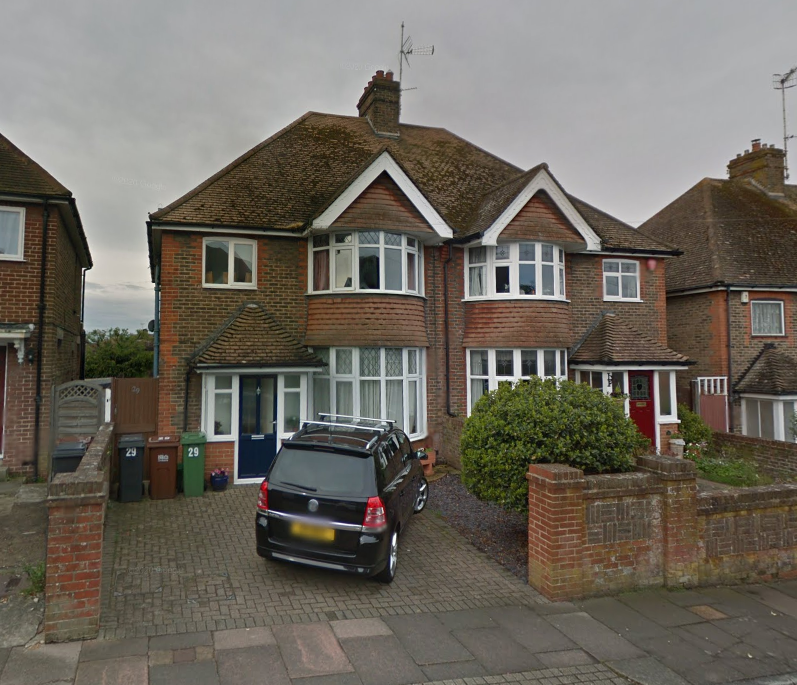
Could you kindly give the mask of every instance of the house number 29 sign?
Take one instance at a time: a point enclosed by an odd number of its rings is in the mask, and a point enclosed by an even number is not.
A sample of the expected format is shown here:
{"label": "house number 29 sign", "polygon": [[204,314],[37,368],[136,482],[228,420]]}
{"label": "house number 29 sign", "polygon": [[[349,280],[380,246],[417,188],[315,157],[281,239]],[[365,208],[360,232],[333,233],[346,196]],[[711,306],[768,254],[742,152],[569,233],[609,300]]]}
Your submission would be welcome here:
{"label": "house number 29 sign", "polygon": [[199,447],[192,447],[188,446],[188,452],[187,456],[190,458],[197,457],[199,456]]}

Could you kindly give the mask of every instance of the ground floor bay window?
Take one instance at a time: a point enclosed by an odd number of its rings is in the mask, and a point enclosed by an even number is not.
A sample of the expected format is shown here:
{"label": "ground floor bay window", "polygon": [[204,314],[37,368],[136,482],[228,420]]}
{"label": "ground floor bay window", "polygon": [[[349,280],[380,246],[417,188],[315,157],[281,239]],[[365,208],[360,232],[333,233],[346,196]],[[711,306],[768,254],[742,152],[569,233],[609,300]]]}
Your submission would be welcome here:
{"label": "ground floor bay window", "polygon": [[337,347],[321,348],[315,347],[312,352],[326,362],[326,367],[313,374],[312,412],[316,417],[320,413],[387,419],[392,420],[412,438],[422,438],[426,432],[424,348],[374,347]]}
{"label": "ground floor bay window", "polygon": [[747,436],[790,442],[795,442],[795,412],[797,408],[797,395],[787,396],[742,395],[742,433]]}

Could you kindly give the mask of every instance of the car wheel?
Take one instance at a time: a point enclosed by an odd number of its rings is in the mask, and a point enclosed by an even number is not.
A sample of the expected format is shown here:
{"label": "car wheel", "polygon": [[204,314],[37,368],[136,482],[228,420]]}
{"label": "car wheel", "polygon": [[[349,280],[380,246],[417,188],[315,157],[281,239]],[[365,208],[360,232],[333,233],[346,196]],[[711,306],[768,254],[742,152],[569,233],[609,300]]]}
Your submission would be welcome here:
{"label": "car wheel", "polygon": [[422,477],[416,500],[413,507],[413,513],[420,513],[425,507],[428,501],[429,493],[429,488],[427,478]]}
{"label": "car wheel", "polygon": [[391,583],[395,577],[397,565],[398,545],[398,531],[394,531],[391,537],[388,561],[386,567],[375,577],[379,582],[386,583]]}

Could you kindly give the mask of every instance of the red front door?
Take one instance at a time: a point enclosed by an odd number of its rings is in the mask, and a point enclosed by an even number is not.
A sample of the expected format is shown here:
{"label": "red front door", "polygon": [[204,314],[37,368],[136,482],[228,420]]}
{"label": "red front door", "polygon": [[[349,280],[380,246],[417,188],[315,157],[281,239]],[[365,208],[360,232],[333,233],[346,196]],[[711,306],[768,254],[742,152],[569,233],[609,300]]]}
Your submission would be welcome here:
{"label": "red front door", "polygon": [[655,407],[653,395],[653,371],[631,371],[629,374],[630,416],[637,426],[641,433],[650,439],[653,447],[656,448],[656,434]]}
{"label": "red front door", "polygon": [[6,354],[7,346],[4,345],[0,347],[0,456],[3,452],[4,422],[5,410],[5,406],[4,405],[6,393]]}

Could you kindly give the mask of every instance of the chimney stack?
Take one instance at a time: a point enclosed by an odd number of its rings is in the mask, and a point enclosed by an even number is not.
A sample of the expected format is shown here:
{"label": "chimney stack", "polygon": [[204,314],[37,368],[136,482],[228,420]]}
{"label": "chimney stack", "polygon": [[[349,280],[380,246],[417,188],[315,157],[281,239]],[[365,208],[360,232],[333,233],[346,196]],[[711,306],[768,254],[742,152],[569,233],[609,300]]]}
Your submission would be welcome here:
{"label": "chimney stack", "polygon": [[785,159],[784,152],[773,145],[762,145],[760,139],[753,139],[750,151],[746,149],[744,155],[738,155],[728,163],[728,171],[730,180],[751,180],[770,195],[783,195],[785,184]]}
{"label": "chimney stack", "polygon": [[360,117],[364,117],[368,120],[376,134],[387,137],[398,138],[400,134],[399,124],[400,104],[400,83],[394,80],[392,71],[385,72],[379,69],[365,88],[357,106]]}

